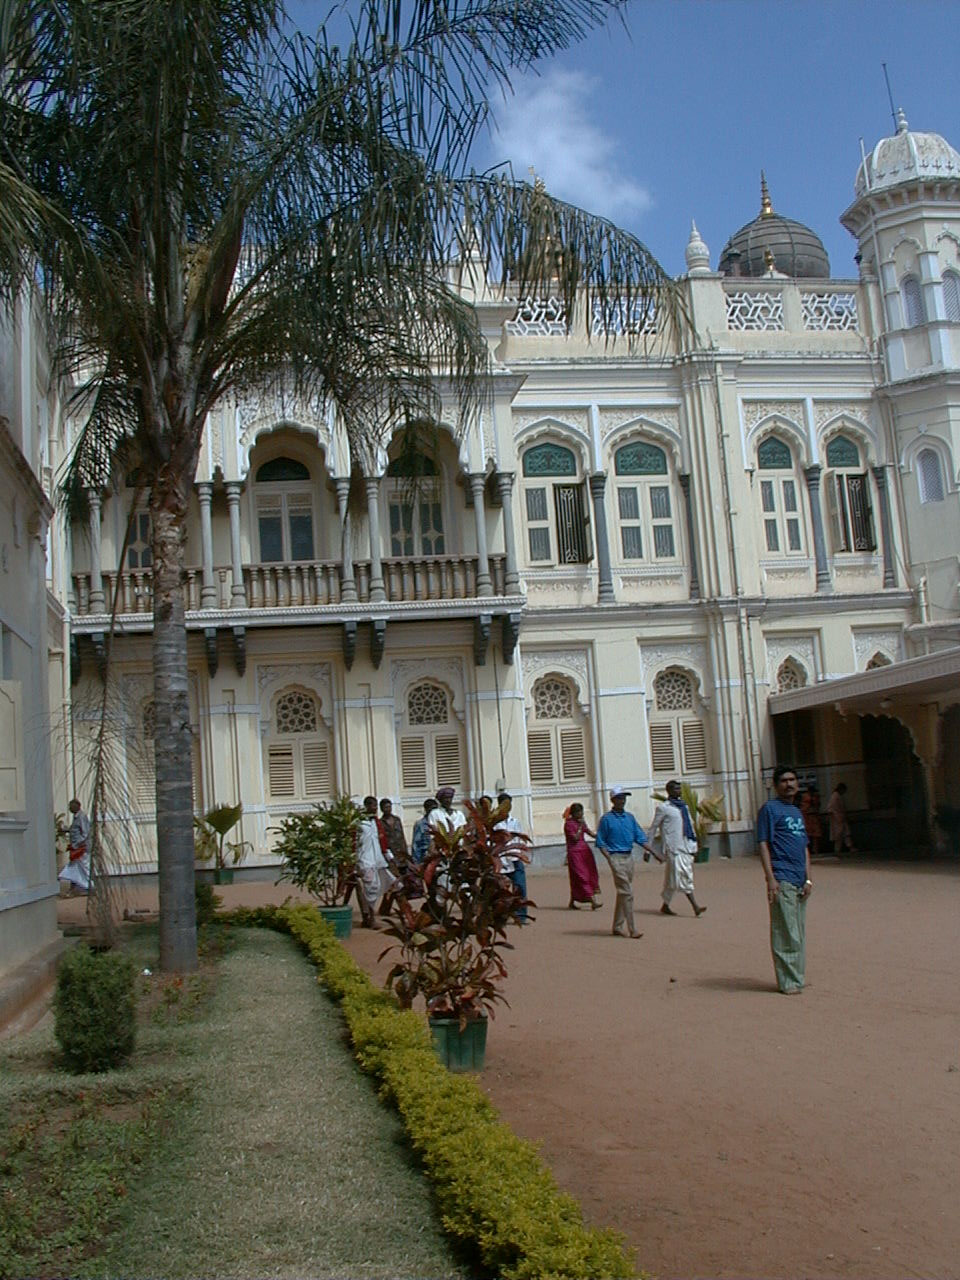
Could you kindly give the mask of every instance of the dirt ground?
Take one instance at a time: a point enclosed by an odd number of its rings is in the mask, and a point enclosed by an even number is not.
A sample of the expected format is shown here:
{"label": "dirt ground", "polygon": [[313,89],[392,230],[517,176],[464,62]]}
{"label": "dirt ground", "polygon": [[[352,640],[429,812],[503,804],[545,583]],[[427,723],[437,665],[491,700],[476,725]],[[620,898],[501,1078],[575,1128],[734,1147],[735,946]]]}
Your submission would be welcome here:
{"label": "dirt ground", "polygon": [[[808,915],[808,988],[801,997],[781,997],[773,986],[762,875],[755,859],[740,859],[697,867],[697,893],[709,911],[697,921],[681,898],[676,919],[658,915],[659,868],[638,866],[639,941],[611,937],[612,895],[609,873],[602,868],[603,911],[568,911],[565,871],[532,872],[529,892],[539,905],[535,926],[515,931],[505,1007],[491,1026],[482,1085],[515,1131],[538,1142],[559,1183],[578,1198],[590,1222],[617,1227],[636,1248],[639,1264],[657,1277],[960,1277],[960,1217],[955,1210],[960,1163],[960,874],[954,864],[817,863]],[[373,972],[385,939],[357,929],[347,946]],[[270,885],[240,885],[223,890],[226,906],[284,896]],[[83,907],[77,900],[62,904],[66,916]]]}

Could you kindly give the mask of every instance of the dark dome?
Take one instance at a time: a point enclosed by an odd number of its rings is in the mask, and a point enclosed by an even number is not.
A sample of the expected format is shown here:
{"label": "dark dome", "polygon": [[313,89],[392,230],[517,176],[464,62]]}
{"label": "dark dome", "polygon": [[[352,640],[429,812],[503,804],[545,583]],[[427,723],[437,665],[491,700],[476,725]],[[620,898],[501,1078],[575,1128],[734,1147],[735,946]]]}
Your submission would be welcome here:
{"label": "dark dome", "polygon": [[766,275],[772,265],[776,272],[791,277],[814,278],[830,278],[830,268],[828,256],[820,238],[809,227],[773,212],[765,179],[761,177],[762,204],[760,213],[755,219],[738,230],[726,244],[719,259],[719,271],[728,276],[735,275],[757,278]]}

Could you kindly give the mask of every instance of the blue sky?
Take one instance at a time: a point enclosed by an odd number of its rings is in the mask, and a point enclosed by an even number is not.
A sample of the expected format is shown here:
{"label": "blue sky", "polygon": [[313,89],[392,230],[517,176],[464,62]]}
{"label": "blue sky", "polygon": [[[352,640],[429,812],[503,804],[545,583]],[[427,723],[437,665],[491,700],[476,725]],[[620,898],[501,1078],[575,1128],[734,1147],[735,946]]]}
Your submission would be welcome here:
{"label": "blue sky", "polygon": [[[826,245],[834,277],[855,276],[854,243],[837,219],[852,200],[861,136],[868,150],[893,129],[881,64],[887,62],[897,107],[903,105],[912,129],[939,132],[960,149],[960,80],[957,75],[957,32],[960,4],[939,0],[661,0],[631,0],[626,9],[626,30],[616,22],[514,83],[512,96],[494,101],[498,131],[483,139],[474,160],[479,168],[507,159],[521,178],[532,164],[554,194],[610,217],[640,237],[672,274],[682,272],[691,216],[695,218],[715,264],[726,239],[759,211],[759,171],[766,171],[775,210],[811,225]],[[314,5],[293,4],[297,17]]]}

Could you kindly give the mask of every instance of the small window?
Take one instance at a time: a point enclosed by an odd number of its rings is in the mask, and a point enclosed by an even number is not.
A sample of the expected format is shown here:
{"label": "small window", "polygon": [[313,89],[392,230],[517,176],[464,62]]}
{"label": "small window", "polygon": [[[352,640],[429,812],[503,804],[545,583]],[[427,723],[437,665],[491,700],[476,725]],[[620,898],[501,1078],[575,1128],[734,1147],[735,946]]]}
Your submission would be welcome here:
{"label": "small window", "polygon": [[960,276],[956,271],[948,270],[943,273],[943,290],[946,319],[953,323],[960,323]]}
{"label": "small window", "polygon": [[576,457],[572,450],[563,445],[547,442],[528,449],[522,457],[522,472],[524,479],[524,507],[526,519],[528,555],[532,564],[555,563],[561,565],[582,564],[588,562],[587,515],[583,484],[578,479],[579,471]]}
{"label": "small window", "polygon": [[678,668],[669,668],[659,674],[654,682],[654,698],[649,728],[652,773],[660,777],[678,773],[698,775],[707,772],[709,767],[705,728],[702,718],[696,712],[693,681],[688,673]]}
{"label": "small window", "polygon": [[460,788],[465,782],[462,738],[451,715],[450,698],[446,689],[430,680],[424,680],[413,686],[407,694],[405,728],[398,741],[401,788],[406,793],[421,793],[434,790],[442,784]]}
{"label": "small window", "polygon": [[133,514],[127,547],[127,567],[132,570],[141,569],[149,569],[152,565],[152,532],[151,519],[148,512],[138,511]]}
{"label": "small window", "polygon": [[677,555],[671,487],[664,479],[670,474],[664,449],[650,443],[641,441],[622,446],[613,457],[616,477],[637,477],[636,483],[617,483],[617,498],[623,560],[642,560],[647,556],[657,560],[675,559]]}
{"label": "small window", "polygon": [[920,499],[922,504],[944,502],[945,492],[943,473],[939,456],[935,450],[930,448],[924,448],[917,455],[917,468]]}
{"label": "small window", "polygon": [[920,282],[916,276],[908,275],[901,281],[901,294],[903,302],[905,327],[915,327],[925,323],[926,318],[922,292]]}
{"label": "small window", "polygon": [[806,672],[802,665],[792,658],[786,658],[777,671],[777,692],[782,693],[787,691],[807,687],[807,677]]}
{"label": "small window", "polygon": [[313,692],[302,688],[292,687],[281,692],[274,703],[273,732],[266,753],[268,793],[271,801],[292,800],[318,800],[329,796],[333,793],[332,753],[327,731],[321,720],[319,700]]}
{"label": "small window", "polygon": [[856,442],[840,434],[829,442],[826,452],[827,465],[832,469],[826,479],[826,496],[834,553],[873,552],[876,547],[869,475],[859,470],[861,463],[860,450]]}
{"label": "small window", "polygon": [[759,489],[764,549],[769,555],[802,555],[804,548],[802,518],[799,492],[794,471],[793,456],[790,446],[776,436],[770,436],[760,443],[757,452],[757,464],[760,471],[766,473],[760,477]]}
{"label": "small window", "polygon": [[552,675],[537,679],[532,691],[533,714],[536,725],[527,732],[527,744],[531,783],[536,786],[585,781],[588,775],[586,738],[574,687],[570,681],[560,676]]}

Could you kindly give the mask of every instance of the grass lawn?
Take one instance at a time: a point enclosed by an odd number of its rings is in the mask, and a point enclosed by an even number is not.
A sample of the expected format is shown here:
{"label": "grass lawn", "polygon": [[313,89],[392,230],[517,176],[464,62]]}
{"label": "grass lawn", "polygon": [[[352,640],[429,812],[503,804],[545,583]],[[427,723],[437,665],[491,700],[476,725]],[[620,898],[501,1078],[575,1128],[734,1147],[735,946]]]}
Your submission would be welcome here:
{"label": "grass lawn", "polygon": [[[211,934],[218,957],[211,967],[188,981],[141,978],[141,1026],[130,1066],[102,1076],[69,1076],[56,1071],[52,1027],[42,1028],[4,1048],[0,1064],[0,1277],[71,1275],[89,1277],[344,1277],[461,1276],[469,1274],[444,1241],[426,1183],[407,1157],[400,1126],[356,1067],[346,1044],[339,1013],[317,985],[313,969],[290,938],[262,929],[234,929]],[[139,968],[153,967],[156,931],[142,925],[125,931]]]}

